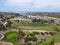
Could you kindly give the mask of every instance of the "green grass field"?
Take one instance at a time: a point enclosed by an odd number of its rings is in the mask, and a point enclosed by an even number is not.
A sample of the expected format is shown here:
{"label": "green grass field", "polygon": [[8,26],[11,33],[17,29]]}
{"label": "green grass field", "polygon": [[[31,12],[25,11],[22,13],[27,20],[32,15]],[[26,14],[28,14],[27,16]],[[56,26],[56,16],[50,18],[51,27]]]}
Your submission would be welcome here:
{"label": "green grass field", "polygon": [[[14,23],[10,26],[18,28],[23,28],[23,30],[45,30],[50,31],[54,31],[54,27],[56,27],[56,26],[52,24],[47,24],[43,23],[45,24],[37,23],[39,24],[31,23],[24,22],[20,23],[19,21],[19,23],[15,21],[16,22],[12,22]],[[16,32],[9,32],[5,34],[5,39],[4,37],[3,41],[11,42],[15,45],[19,45],[17,43],[18,37],[18,33]],[[36,45],[50,45],[50,41],[52,40],[52,37],[48,37],[45,42],[39,43]],[[55,40],[55,42],[60,42],[60,34],[56,34],[54,38]],[[26,34],[24,35],[29,35],[31,33],[27,32],[23,32]],[[59,29],[60,27],[60,26],[57,26]]]}
{"label": "green grass field", "polygon": [[[19,21],[19,23],[15,21],[14,23],[13,21],[12,27],[14,27],[18,28],[19,27],[24,29],[22,30],[45,30],[50,31],[54,31],[54,28],[56,26],[52,24],[48,24],[44,23],[45,24],[38,23],[38,24],[25,22],[21,23]],[[60,26],[58,26],[59,27],[60,29]]]}
{"label": "green grass field", "polygon": [[20,35],[16,32],[9,32],[5,34],[5,38],[2,40],[5,41],[10,42],[14,44],[14,45],[18,45],[16,44],[18,40],[18,35]]}
{"label": "green grass field", "polygon": [[54,37],[49,37],[46,39],[47,40],[41,43],[40,42],[36,44],[39,45],[52,45],[50,44],[53,38]]}
{"label": "green grass field", "polygon": [[58,43],[60,43],[60,32],[56,34],[54,38],[55,38],[55,42]]}

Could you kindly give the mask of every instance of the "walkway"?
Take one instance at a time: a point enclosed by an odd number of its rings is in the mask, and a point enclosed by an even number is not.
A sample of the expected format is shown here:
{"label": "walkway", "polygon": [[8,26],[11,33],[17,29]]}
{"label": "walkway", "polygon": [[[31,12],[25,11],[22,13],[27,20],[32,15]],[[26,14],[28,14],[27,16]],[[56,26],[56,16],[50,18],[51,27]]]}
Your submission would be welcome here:
{"label": "walkway", "polygon": [[55,43],[55,45],[60,45],[60,43]]}
{"label": "walkway", "polygon": [[[22,31],[26,32],[24,31],[33,32],[49,32],[51,31],[41,30],[22,30]],[[18,32],[18,29],[11,29],[3,32],[4,34],[11,31],[15,31]]]}
{"label": "walkway", "polygon": [[12,43],[6,42],[0,42],[0,45],[14,45]]}
{"label": "walkway", "polygon": [[2,40],[4,38],[4,34],[0,33],[0,40]]}

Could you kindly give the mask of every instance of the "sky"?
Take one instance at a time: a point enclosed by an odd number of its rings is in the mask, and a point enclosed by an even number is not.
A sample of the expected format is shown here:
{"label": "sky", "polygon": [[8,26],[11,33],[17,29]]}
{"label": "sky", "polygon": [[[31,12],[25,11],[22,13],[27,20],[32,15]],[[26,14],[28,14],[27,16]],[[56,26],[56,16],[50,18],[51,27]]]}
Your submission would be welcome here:
{"label": "sky", "polygon": [[0,12],[60,12],[60,0],[0,0]]}

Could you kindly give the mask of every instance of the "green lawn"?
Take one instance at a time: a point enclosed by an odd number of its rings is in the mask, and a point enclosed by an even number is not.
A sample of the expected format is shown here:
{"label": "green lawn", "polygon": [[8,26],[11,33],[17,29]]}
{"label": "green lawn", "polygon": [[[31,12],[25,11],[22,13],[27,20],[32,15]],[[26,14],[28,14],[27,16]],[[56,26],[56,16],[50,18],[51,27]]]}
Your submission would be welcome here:
{"label": "green lawn", "polygon": [[30,32],[27,31],[23,33],[25,33],[25,35],[30,35]]}
{"label": "green lawn", "polygon": [[46,26],[44,27],[40,26],[36,27],[28,26],[23,27],[25,26],[22,26],[24,30],[42,30],[53,31],[53,27],[51,26]]}
{"label": "green lawn", "polygon": [[58,43],[60,43],[60,32],[56,34],[54,38],[55,38],[55,42]]}
{"label": "green lawn", "polygon": [[5,34],[5,38],[2,40],[5,41],[10,42],[14,44],[15,45],[17,43],[18,39],[18,32],[9,32]]}

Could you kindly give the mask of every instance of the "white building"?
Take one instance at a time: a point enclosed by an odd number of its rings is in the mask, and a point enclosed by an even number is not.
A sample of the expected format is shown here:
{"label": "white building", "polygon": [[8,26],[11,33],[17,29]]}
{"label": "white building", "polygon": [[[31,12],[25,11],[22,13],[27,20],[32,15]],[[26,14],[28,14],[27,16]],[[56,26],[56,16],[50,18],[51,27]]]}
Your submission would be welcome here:
{"label": "white building", "polygon": [[31,18],[35,18],[40,19],[42,17],[38,15],[29,15],[26,17]]}
{"label": "white building", "polygon": [[26,21],[31,22],[31,19],[22,18],[18,17],[17,19],[17,17],[9,20],[16,21],[17,20],[22,21]]}

